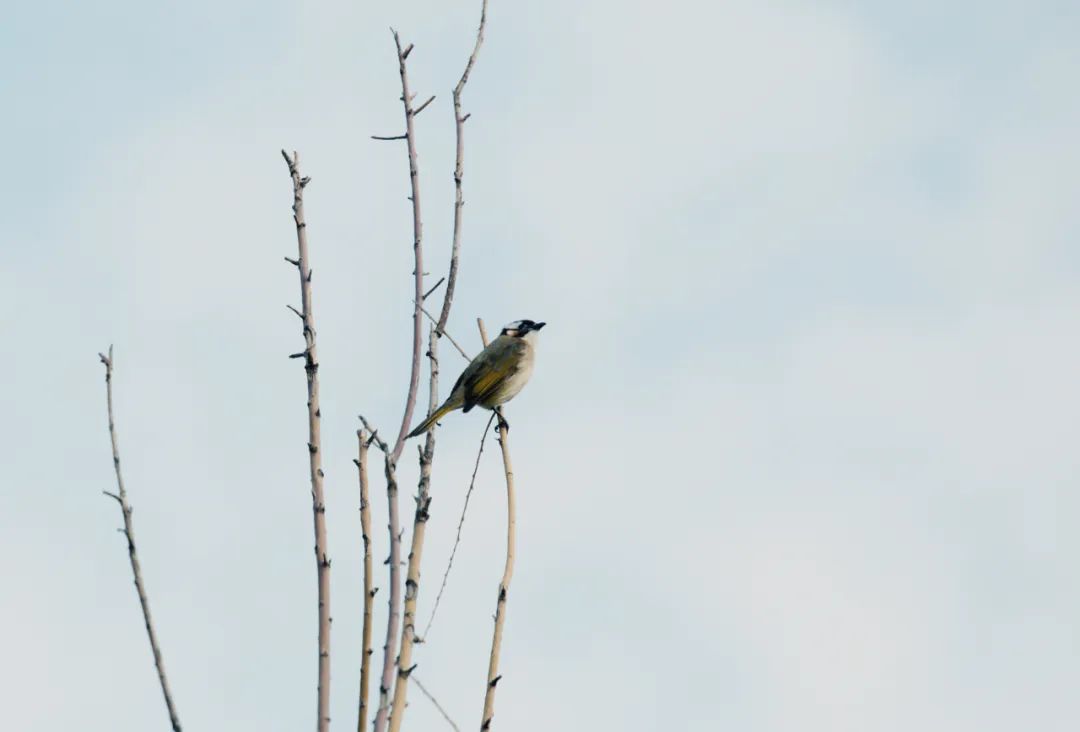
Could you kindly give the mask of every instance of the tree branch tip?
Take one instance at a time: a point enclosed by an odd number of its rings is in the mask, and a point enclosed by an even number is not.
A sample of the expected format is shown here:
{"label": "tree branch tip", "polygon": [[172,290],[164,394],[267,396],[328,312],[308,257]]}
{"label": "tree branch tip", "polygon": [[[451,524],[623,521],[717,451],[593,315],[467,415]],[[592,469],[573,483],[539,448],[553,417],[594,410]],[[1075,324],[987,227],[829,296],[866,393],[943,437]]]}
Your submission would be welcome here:
{"label": "tree branch tip", "polygon": [[379,141],[387,141],[404,140],[408,138],[407,134],[400,135],[392,136],[388,136],[370,135],[371,139]]}
{"label": "tree branch tip", "polygon": [[443,275],[422,297],[422,301],[424,301],[440,287],[447,278]]}
{"label": "tree branch tip", "polygon": [[[409,43],[407,47],[402,51],[401,55],[401,59],[406,60],[411,53],[414,48],[414,43]],[[395,36],[396,38],[396,31]]]}
{"label": "tree branch tip", "polygon": [[431,102],[435,100],[435,95],[433,95],[427,100],[419,107],[412,111],[412,114],[414,117],[420,114]]}
{"label": "tree branch tip", "polygon": [[307,355],[306,351],[302,352],[296,353],[288,355],[288,358],[292,359],[303,358]]}
{"label": "tree branch tip", "polygon": [[503,676],[502,675],[498,675],[492,679],[489,683],[489,686],[493,688],[496,687],[496,686]]}
{"label": "tree branch tip", "polygon": [[466,114],[459,120],[463,123],[467,121],[471,116],[471,112]]}

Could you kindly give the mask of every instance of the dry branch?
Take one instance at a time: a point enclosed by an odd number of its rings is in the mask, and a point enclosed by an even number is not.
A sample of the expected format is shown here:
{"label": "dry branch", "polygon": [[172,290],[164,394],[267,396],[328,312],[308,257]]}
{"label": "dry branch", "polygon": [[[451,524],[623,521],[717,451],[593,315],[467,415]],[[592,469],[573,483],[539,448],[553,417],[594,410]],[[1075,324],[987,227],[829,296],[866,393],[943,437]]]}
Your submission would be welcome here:
{"label": "dry branch", "polygon": [[450,335],[447,331],[438,327],[438,322],[434,316],[424,308],[422,306],[421,311],[436,327],[436,334],[441,337],[445,336],[451,343],[463,358],[470,362],[472,359]]}
{"label": "dry branch", "polygon": [[[406,62],[407,57],[413,47],[411,43],[403,52],[398,32],[392,31],[398,57],[406,130],[405,136],[408,154],[413,218],[414,282],[413,345],[409,387],[402,421],[390,460],[396,464],[404,445],[404,441],[412,420],[419,383],[422,337],[420,304],[423,300],[423,258],[421,205],[414,124],[415,111],[412,105],[413,96],[410,92]],[[375,732],[381,732],[377,724]]]}
{"label": "dry branch", "polygon": [[[513,572],[515,554],[516,520],[516,510],[513,472],[508,443],[508,426],[498,406],[495,410],[499,417],[499,440],[503,459],[507,491],[507,545],[504,571],[499,587],[491,650],[490,654],[481,730],[489,730],[493,721],[496,686],[502,677],[498,673],[499,658],[506,613],[507,596]],[[482,319],[477,319],[483,344],[487,346],[488,340]]]}
{"label": "dry branch", "polygon": [[464,124],[468,116],[461,114],[461,96],[478,56],[484,37],[486,22],[487,0],[482,0],[481,15],[473,50],[468,59],[462,75],[452,93],[456,134],[456,153],[454,174],[455,188],[455,202],[451,259],[446,293],[437,326],[440,336],[444,333],[453,299],[456,283],[459,264],[464,202],[462,188],[464,153]]}
{"label": "dry branch", "polygon": [[370,664],[371,653],[372,617],[374,596],[371,542],[371,516],[369,496],[368,465],[368,451],[374,435],[363,429],[357,431],[358,441],[358,457],[355,462],[359,473],[360,507],[362,537],[364,550],[363,565],[364,604],[362,638],[362,648],[358,719],[358,732],[366,732],[369,704]]}
{"label": "dry branch", "polygon": [[321,467],[319,382],[311,286],[311,272],[303,207],[303,192],[310,179],[300,175],[298,153],[294,152],[292,156],[282,149],[293,184],[293,211],[298,243],[298,259],[294,261],[299,273],[305,350],[293,357],[304,357],[308,396],[308,451],[313,509],[318,592],[318,675],[317,728],[318,732],[326,732],[329,727],[330,663],[330,561],[327,555],[327,541],[323,484],[323,471]]}
{"label": "dry branch", "polygon": [[421,325],[421,305],[424,296],[423,277],[422,219],[414,123],[415,111],[412,105],[413,96],[410,92],[406,61],[413,48],[412,44],[403,50],[398,32],[392,30],[398,59],[406,130],[404,138],[407,142],[413,219],[414,279],[414,298],[412,353],[409,385],[404,412],[394,447],[386,456],[386,471],[388,482],[390,550],[390,576],[389,611],[380,686],[380,703],[374,723],[374,732],[384,732],[387,728],[389,708],[389,694],[393,685],[398,625],[401,604],[400,577],[400,553],[401,535],[396,483],[391,487],[390,480],[404,445],[405,438],[412,420],[419,383],[422,338]]}
{"label": "dry branch", "polygon": [[389,448],[385,442],[374,440],[384,453],[384,472],[387,484],[387,493],[389,509],[389,525],[391,548],[388,560],[390,589],[388,603],[388,618],[386,635],[383,648],[384,662],[382,673],[380,677],[379,702],[374,725],[375,731],[385,730],[390,710],[390,694],[392,690],[395,653],[401,610],[400,551],[401,535],[397,528],[400,522],[398,511],[398,491],[395,468]]}
{"label": "dry branch", "polygon": [[[428,430],[424,447],[420,453],[420,475],[406,579],[401,642],[397,665],[398,669],[390,721],[390,732],[399,732],[403,722],[409,678],[415,666],[412,662],[413,645],[423,640],[416,635],[416,610],[420,586],[420,569],[431,500],[430,493],[431,475],[435,444],[434,430]],[[438,407],[438,384],[439,368],[435,327],[430,327],[429,332],[429,345],[428,354],[430,366],[428,415],[432,414]]]}
{"label": "dry branch", "polygon": [[181,726],[168,682],[162,656],[154,627],[136,548],[133,530],[132,509],[128,502],[122,477],[113,410],[112,386],[113,350],[110,344],[108,356],[99,353],[99,357],[106,370],[105,376],[107,397],[108,424],[118,490],[116,494],[106,491],[102,493],[115,499],[121,508],[124,524],[123,532],[127,541],[129,558],[134,577],[134,581],[157,673],[173,732],[181,732]]}

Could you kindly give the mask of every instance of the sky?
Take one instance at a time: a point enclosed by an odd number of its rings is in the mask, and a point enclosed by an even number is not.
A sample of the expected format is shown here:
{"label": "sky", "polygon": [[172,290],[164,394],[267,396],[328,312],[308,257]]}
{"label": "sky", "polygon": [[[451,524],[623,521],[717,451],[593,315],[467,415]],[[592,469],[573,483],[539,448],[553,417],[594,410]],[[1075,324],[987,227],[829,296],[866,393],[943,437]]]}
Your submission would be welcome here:
{"label": "sky", "polygon": [[[486,40],[468,86],[462,271],[448,330],[475,354],[477,316],[491,329],[519,317],[547,321],[533,382],[507,409],[518,494],[517,552],[496,701],[495,729],[823,731],[1075,729],[1080,716],[1080,530],[1080,212],[1080,11],[1069,2],[509,2],[491,1]],[[418,98],[437,98],[416,120],[429,283],[447,268],[452,220],[454,132],[450,95],[474,41],[478,2],[42,2],[9,6],[0,30],[3,255],[0,294],[4,418],[0,422],[0,715],[7,730],[167,729],[114,503],[100,352],[115,344],[117,430],[143,570],[180,718],[189,730],[298,730],[314,723],[317,625],[304,383],[300,328],[285,304],[298,305],[290,184],[281,148],[301,152],[320,356],[333,624],[332,728],[355,727],[362,603],[355,432],[361,412],[388,434],[396,432],[407,386],[411,324],[411,215],[405,147],[369,137],[401,133],[400,91],[390,25],[414,44],[409,75]],[[478,727],[504,539],[505,498],[497,449],[488,443],[452,577],[415,672],[462,729]],[[450,415],[440,426],[419,607],[425,620],[448,555],[486,414]],[[406,729],[450,729],[431,704],[412,688]],[[385,589],[385,496],[374,494],[376,583]],[[417,465],[410,445],[398,469],[403,491],[416,489]],[[442,345],[443,393],[465,362]],[[378,594],[375,637],[382,637],[386,593]]]}

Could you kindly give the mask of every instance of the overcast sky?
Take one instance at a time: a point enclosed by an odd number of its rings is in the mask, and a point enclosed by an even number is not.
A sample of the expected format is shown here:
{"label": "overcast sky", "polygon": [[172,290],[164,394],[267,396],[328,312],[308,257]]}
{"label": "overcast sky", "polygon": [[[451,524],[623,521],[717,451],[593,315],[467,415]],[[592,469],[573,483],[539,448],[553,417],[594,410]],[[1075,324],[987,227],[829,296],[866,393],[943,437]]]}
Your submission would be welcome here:
{"label": "overcast sky", "polygon": [[[547,321],[534,380],[508,410],[518,490],[518,561],[510,598],[496,713],[498,730],[980,731],[1075,730],[1080,718],[1080,497],[1080,143],[1080,12],[1075,2],[491,2],[487,39],[468,89],[465,240],[450,332],[475,353],[477,315],[492,328],[521,317]],[[0,422],[0,717],[6,730],[143,732],[167,727],[114,506],[100,351],[115,343],[117,426],[143,566],[179,712],[187,730],[309,730],[315,719],[316,614],[303,376],[300,327],[284,304],[298,305],[290,184],[280,148],[301,151],[319,333],[332,576],[334,729],[354,727],[359,670],[361,554],[354,452],[358,412],[394,433],[407,388],[412,252],[405,147],[368,138],[402,132],[391,24],[416,46],[409,60],[414,91],[438,98],[417,120],[428,266],[435,278],[447,266],[452,212],[453,123],[449,97],[473,41],[479,2],[38,2],[9,7],[0,30],[3,255],[0,270],[3,418]],[[464,730],[478,727],[506,520],[497,449],[486,450],[455,572],[415,671]],[[448,553],[486,414],[450,415],[440,428],[420,608],[425,620]],[[448,729],[431,705],[412,689],[407,728]],[[376,493],[376,559],[387,553],[384,495]],[[414,490],[417,469],[411,445],[398,472],[405,490]],[[444,391],[464,362],[443,347]],[[375,637],[382,638],[386,594],[380,592]]]}

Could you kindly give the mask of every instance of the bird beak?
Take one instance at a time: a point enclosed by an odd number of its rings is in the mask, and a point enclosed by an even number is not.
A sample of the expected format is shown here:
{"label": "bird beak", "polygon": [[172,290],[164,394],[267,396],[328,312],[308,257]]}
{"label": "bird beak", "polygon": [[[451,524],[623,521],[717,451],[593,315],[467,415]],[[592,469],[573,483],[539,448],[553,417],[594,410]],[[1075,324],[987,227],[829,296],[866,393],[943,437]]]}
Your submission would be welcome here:
{"label": "bird beak", "polygon": [[539,331],[541,329],[546,325],[546,322],[538,322],[540,323],[536,323],[533,327],[533,330]]}

